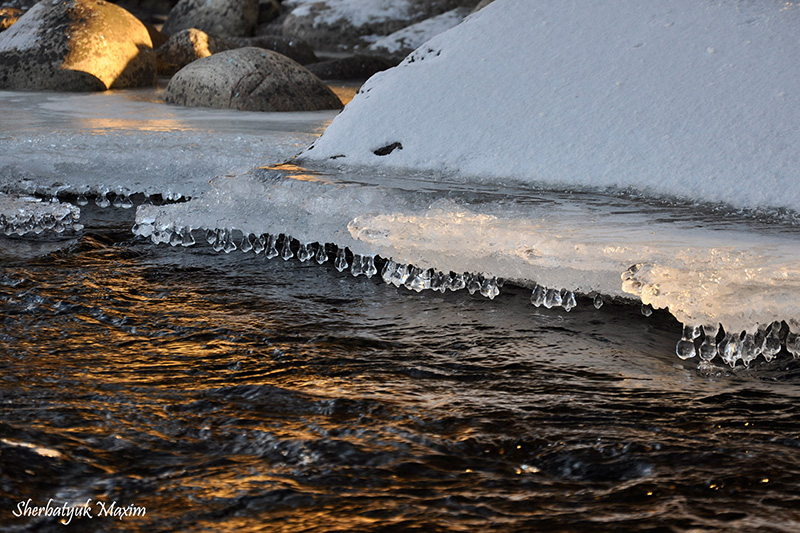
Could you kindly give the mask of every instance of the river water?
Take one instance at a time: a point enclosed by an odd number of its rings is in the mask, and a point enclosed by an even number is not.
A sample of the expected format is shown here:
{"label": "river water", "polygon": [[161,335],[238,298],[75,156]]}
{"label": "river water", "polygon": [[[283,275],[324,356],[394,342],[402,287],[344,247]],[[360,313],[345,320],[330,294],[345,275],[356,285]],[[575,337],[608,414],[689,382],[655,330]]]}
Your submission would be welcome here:
{"label": "river water", "polygon": [[[609,297],[599,310],[580,294],[575,309],[533,307],[529,290],[506,283],[494,300],[466,292],[417,292],[311,261],[266,259],[264,254],[219,252],[201,239],[193,247],[158,245],[132,233],[135,209],[96,206],[80,205],[82,230],[0,237],[0,528],[9,531],[63,531],[65,526],[82,531],[451,531],[700,530],[797,531],[800,527],[800,362],[784,351],[769,364],[761,358],[748,368],[683,361],[674,354],[682,325],[663,310],[644,317],[639,305]],[[77,194],[119,190],[125,183],[137,206],[146,192],[181,201],[202,194],[210,179],[239,167],[278,162],[318,134],[332,116],[319,114],[262,122],[253,116],[148,107],[149,94],[136,93],[108,108],[84,97],[8,93],[2,100],[5,118],[0,138],[11,151],[0,155],[6,192],[36,194],[45,201],[60,188],[60,202],[82,204]],[[794,236],[795,228],[753,221],[750,233]],[[29,516],[36,507],[72,509],[73,516]],[[619,198],[608,201],[608,212],[619,210]],[[76,121],[76,109],[93,120]]]}

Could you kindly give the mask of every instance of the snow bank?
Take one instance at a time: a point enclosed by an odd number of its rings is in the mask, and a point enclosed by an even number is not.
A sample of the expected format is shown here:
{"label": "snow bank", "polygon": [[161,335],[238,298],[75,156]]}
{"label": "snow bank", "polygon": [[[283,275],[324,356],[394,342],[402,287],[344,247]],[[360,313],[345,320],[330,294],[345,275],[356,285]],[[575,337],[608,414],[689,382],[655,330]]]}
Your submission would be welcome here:
{"label": "snow bank", "polygon": [[800,203],[800,151],[800,69],[796,60],[800,55],[800,6],[776,1],[753,2],[678,0],[668,3],[645,0],[625,0],[617,2],[498,0],[451,30],[428,41],[396,68],[374,75],[303,158],[346,165],[381,165],[517,179],[540,184],[589,188],[632,188],[652,194],[671,195],[736,205],[797,208]]}

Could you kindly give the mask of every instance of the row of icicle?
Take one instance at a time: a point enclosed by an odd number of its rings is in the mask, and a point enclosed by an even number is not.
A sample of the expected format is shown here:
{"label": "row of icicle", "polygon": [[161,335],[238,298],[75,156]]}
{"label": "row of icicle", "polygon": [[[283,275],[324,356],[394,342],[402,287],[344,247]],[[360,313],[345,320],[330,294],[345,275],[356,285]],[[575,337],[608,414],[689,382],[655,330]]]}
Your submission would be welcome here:
{"label": "row of icicle", "polygon": [[60,215],[49,213],[31,213],[33,214],[21,213],[8,216],[4,214],[0,213],[0,233],[10,237],[15,234],[21,236],[28,234],[40,235],[45,231],[53,231],[59,234],[69,230],[76,231],[80,231],[83,227],[78,223],[79,217],[71,212],[67,212]]}
{"label": "row of icicle", "polygon": [[[800,357],[800,336],[791,332],[779,321],[752,334],[743,332],[739,335],[724,333],[718,343],[717,338],[720,328],[711,326],[684,327],[682,338],[677,342],[676,353],[683,360],[697,356],[704,361],[710,361],[717,357],[732,367],[739,362],[748,367],[760,354],[768,363],[785,347],[795,358]],[[423,269],[410,264],[397,263],[389,259],[384,261],[381,276],[384,282],[418,292],[429,289],[442,292],[466,289],[472,294],[477,292],[491,299],[499,294],[503,281],[495,277],[469,273],[457,274],[452,272],[448,274],[434,269]],[[233,233],[225,228],[206,231],[206,240],[214,250],[229,253],[238,249],[244,252],[264,253],[268,259],[279,257],[288,260],[295,256],[302,262],[313,260],[322,265],[329,259],[326,246],[318,243],[302,243],[288,235],[254,234],[244,235],[238,245],[234,241]],[[331,250],[335,249],[334,267],[341,273],[349,268],[353,276],[364,275],[369,278],[377,274],[376,256],[353,254],[345,247],[330,245]],[[568,312],[577,305],[575,293],[565,289],[555,289],[536,284],[530,298],[532,305],[549,309],[560,307]],[[153,243],[168,243],[174,246],[193,246],[196,242],[190,227],[170,228],[159,231],[154,229],[151,233],[134,230],[134,232],[149,235]],[[598,309],[603,305],[602,296],[594,295],[593,306]],[[652,308],[643,305],[642,312],[646,317],[652,315]],[[352,257],[348,263],[348,254]]]}
{"label": "row of icicle", "polygon": [[676,352],[679,358],[686,360],[698,356],[703,361],[709,362],[718,356],[722,361],[733,368],[740,362],[747,368],[760,355],[768,362],[772,361],[783,347],[795,358],[800,358],[800,335],[791,332],[785,324],[775,321],[768,326],[760,328],[753,334],[744,331],[739,334],[724,332],[718,343],[720,327],[710,326],[684,326],[682,336],[676,346]]}

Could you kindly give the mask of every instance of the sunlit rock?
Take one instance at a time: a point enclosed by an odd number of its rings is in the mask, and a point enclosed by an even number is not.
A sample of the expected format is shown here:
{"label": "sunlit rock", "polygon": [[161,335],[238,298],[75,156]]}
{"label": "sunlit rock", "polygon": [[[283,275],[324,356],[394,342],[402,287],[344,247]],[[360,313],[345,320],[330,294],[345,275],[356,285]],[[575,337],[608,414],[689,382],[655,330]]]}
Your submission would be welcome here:
{"label": "sunlit rock", "polygon": [[342,0],[324,0],[304,3],[294,8],[283,21],[283,34],[299,37],[307,41],[317,48],[324,50],[349,50],[367,46],[378,36],[386,36],[405,27],[459,7],[465,6],[471,8],[476,4],[475,0],[379,0],[369,3],[359,3]]}
{"label": "sunlit rock", "polygon": [[253,111],[307,111],[342,108],[341,102],[330,89],[306,69],[285,56],[263,49],[249,47],[219,53],[196,61],[181,69],[171,80],[166,90],[165,100],[169,103],[194,107],[204,107]]}
{"label": "sunlit rock", "polygon": [[0,7],[0,32],[4,31],[10,27],[22,16],[23,12],[19,9],[8,7]]}
{"label": "sunlit rock", "polygon": [[258,22],[259,12],[259,0],[180,0],[170,12],[162,30],[165,34],[170,35],[189,28],[196,28],[217,36],[225,37],[232,36],[247,36],[252,35]]}
{"label": "sunlit rock", "polygon": [[224,39],[214,37],[201,30],[190,28],[176,33],[169,37],[169,40],[156,50],[157,67],[160,75],[172,75],[185,66],[194,61],[235,47]]}
{"label": "sunlit rock", "polygon": [[149,34],[143,24],[126,10],[102,0],[67,0],[63,2],[42,2],[34,6],[9,29],[0,34],[0,88],[72,91],[89,91],[154,85],[156,76],[155,59]]}

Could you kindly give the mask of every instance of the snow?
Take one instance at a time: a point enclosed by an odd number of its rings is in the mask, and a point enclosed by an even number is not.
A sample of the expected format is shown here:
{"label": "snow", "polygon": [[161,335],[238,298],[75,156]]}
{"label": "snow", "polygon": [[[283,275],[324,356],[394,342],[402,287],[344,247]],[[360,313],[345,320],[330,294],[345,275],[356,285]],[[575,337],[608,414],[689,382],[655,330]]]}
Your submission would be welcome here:
{"label": "snow", "polygon": [[293,1],[291,5],[297,5],[292,9],[291,14],[298,17],[305,17],[314,13],[314,7],[323,7],[317,14],[314,20],[314,27],[321,24],[330,25],[335,24],[343,20],[355,27],[360,27],[367,24],[391,20],[412,18],[414,9],[410,2],[403,0],[328,0],[322,2],[317,0]]}
{"label": "snow", "polygon": [[[800,203],[800,151],[800,71],[796,59],[800,53],[800,6],[775,1],[753,2],[678,0],[669,3],[635,0],[616,2],[498,0],[419,48],[399,66],[373,76],[302,159],[308,161],[454,172],[481,177],[511,178],[530,183],[598,189],[635,189],[653,195],[669,195],[746,207],[761,206],[796,208]],[[403,147],[379,157],[374,151],[397,142]]]}
{"label": "snow", "polygon": [[465,8],[457,8],[409,26],[379,39],[367,48],[373,52],[382,52],[392,54],[405,51],[409,52],[420,46],[433,37],[459,24],[472,10]]}

